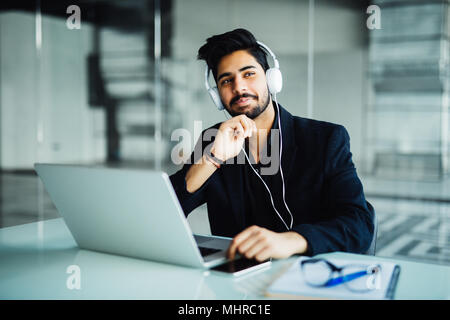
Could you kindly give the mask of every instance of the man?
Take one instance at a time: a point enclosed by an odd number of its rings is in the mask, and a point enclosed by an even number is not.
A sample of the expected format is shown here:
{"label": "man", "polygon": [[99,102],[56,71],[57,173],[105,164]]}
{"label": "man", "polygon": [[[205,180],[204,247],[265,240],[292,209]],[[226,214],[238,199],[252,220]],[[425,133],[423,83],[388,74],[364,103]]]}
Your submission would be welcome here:
{"label": "man", "polygon": [[[212,71],[222,103],[232,118],[214,126],[218,130],[213,142],[201,135],[198,145],[203,152],[200,157],[191,156],[191,162],[184,165],[182,169],[170,177],[175,190],[186,215],[206,201],[211,230],[214,235],[234,237],[227,254],[232,260],[236,253],[261,261],[270,258],[285,258],[295,254],[313,255],[332,251],[365,252],[370,245],[373,233],[373,214],[368,208],[362,186],[351,158],[348,133],[343,126],[294,116],[281,106],[277,107],[269,93],[265,71],[269,68],[265,53],[248,30],[238,29],[209,38],[199,50],[198,58],[204,60]],[[282,140],[281,169],[270,175],[257,175],[266,165],[261,163],[264,146],[268,149]],[[278,130],[278,122],[281,126],[281,139],[271,143],[273,130]],[[243,163],[236,160],[242,159],[243,150],[248,150],[248,159]],[[279,160],[276,152],[272,152],[270,158]],[[211,151],[206,150],[207,143]]]}

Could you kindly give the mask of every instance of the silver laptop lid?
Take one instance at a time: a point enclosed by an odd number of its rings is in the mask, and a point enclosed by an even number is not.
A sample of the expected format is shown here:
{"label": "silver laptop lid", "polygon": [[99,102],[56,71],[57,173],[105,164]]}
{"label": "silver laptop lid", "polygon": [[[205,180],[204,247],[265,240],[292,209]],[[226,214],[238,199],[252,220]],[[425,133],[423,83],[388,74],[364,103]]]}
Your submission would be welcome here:
{"label": "silver laptop lid", "polygon": [[35,164],[35,168],[58,211],[64,219],[75,240],[81,248],[164,262],[202,268],[203,262],[189,226],[167,174],[163,172],[140,170],[130,170],[106,168],[94,168],[66,165],[44,164]]}

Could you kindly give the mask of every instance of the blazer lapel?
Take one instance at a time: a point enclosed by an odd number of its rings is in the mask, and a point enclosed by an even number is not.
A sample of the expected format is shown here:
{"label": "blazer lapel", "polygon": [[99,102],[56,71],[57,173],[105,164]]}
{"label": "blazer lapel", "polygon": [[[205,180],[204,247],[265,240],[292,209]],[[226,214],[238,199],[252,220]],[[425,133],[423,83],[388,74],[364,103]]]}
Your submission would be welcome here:
{"label": "blazer lapel", "polygon": [[282,143],[282,163],[283,173],[285,180],[286,180],[295,165],[295,160],[297,155],[298,149],[297,144],[295,140],[294,124],[293,117],[289,112],[280,105],[281,121]]}

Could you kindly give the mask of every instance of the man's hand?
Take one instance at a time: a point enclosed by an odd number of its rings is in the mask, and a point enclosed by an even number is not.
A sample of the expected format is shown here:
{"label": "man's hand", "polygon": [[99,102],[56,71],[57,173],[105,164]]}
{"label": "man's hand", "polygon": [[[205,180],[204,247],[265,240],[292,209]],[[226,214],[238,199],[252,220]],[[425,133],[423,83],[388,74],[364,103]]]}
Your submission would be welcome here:
{"label": "man's hand", "polygon": [[219,128],[213,145],[211,151],[218,159],[225,161],[238,155],[243,145],[245,138],[252,136],[252,134],[257,132],[256,123],[245,115],[238,115],[222,123]]}
{"label": "man's hand", "polygon": [[269,258],[281,259],[289,257],[294,254],[300,254],[306,252],[307,248],[307,243],[306,239],[296,232],[292,231],[280,233],[277,233],[261,227],[255,226],[251,226],[234,237],[227,253],[228,259],[234,259],[235,255],[237,252],[249,259],[255,259],[259,261],[263,261]]}

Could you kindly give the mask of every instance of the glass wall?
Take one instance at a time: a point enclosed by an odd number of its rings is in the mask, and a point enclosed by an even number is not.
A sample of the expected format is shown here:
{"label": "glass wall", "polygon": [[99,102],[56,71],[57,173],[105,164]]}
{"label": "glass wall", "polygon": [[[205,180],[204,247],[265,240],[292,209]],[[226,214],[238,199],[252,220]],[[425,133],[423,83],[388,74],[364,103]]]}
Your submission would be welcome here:
{"label": "glass wall", "polygon": [[284,80],[283,90],[279,95],[279,102],[294,114],[344,124],[354,138],[354,158],[358,161],[362,154],[361,128],[359,124],[364,91],[364,64],[367,51],[364,8],[343,2],[321,1],[224,1],[158,1],[135,0],[131,1],[81,1],[73,7],[42,1],[26,8],[10,8],[2,11],[2,101],[2,147],[1,168],[6,169],[31,169],[34,162],[47,162],[93,164],[108,162],[115,165],[136,165],[174,170],[171,151],[176,141],[170,138],[175,128],[185,128],[192,132],[191,146],[196,140],[195,132],[225,119],[223,114],[215,110],[204,88],[204,63],[196,60],[197,50],[209,36],[241,27],[249,29],[275,52],[279,59]]}

